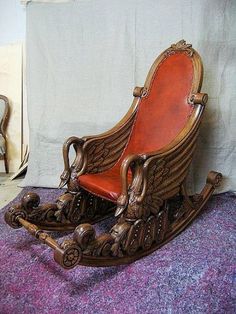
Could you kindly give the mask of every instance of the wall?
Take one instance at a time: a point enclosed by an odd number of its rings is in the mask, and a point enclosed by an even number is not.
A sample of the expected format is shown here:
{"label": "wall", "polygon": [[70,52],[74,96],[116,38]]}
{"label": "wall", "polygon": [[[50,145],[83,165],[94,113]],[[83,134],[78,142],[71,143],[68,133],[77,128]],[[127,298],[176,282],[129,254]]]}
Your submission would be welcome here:
{"label": "wall", "polygon": [[[23,87],[23,69],[24,65],[23,61],[23,54],[25,38],[26,17],[25,10],[25,6],[20,4],[19,0],[0,0],[0,82],[0,93],[8,97],[10,102],[10,117],[7,129],[8,143],[8,154],[9,168],[10,172],[15,172],[20,165],[23,152],[22,153],[23,134],[26,133],[26,138],[28,138],[27,124],[24,123],[26,132],[23,133],[23,126],[22,119],[26,120],[24,115],[23,117],[23,107],[25,112],[25,106],[22,105],[26,103],[23,98],[22,85]],[[0,172],[4,171],[3,161],[0,159]]]}
{"label": "wall", "polygon": [[25,6],[21,5],[19,0],[0,0],[0,46],[12,43],[21,42],[25,40],[26,17],[26,11]]}
{"label": "wall", "polygon": [[205,177],[210,169],[222,172],[225,179],[220,191],[236,190],[236,171],[235,162],[236,158],[235,121],[236,114],[235,97],[236,74],[235,61],[236,33],[236,1],[208,0],[195,1],[183,0],[121,0],[117,1],[103,0],[78,0],[58,5],[32,2],[27,5],[27,84],[31,139],[29,165],[24,185],[56,187],[63,168],[61,149],[62,144],[66,138],[72,135],[80,136],[99,133],[108,129],[126,112],[132,100],[132,91],[134,86],[142,86],[150,66],[156,57],[166,48],[184,38],[189,43],[199,52],[204,63],[205,76],[202,90],[210,95],[201,129],[194,167],[194,190],[199,191],[205,183]]}

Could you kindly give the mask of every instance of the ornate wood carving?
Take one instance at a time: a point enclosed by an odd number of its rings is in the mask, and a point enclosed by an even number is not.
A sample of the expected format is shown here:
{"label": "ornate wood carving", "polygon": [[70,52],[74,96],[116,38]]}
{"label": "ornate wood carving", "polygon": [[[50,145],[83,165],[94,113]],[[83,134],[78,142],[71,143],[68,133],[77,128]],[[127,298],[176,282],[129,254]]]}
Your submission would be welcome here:
{"label": "ornate wood carving", "polygon": [[[185,141],[174,149],[167,150],[164,154],[142,155],[130,159],[130,163],[126,162],[126,168],[123,173],[123,181],[124,191],[120,196],[118,200],[118,206],[116,212],[116,216],[124,215],[125,219],[133,220],[141,218],[147,218],[150,214],[157,215],[165,200],[172,198],[179,193],[182,184],[186,177],[192,158],[196,145],[196,140],[198,133],[199,123],[197,123],[190,133],[186,136]],[[133,170],[133,182],[136,184],[130,186],[128,192],[126,192],[128,168],[135,168],[136,171]]]}
{"label": "ornate wood carving", "polygon": [[55,203],[44,204],[40,205],[40,199],[39,195],[33,192],[26,193],[23,197],[20,204],[11,207],[7,215],[13,217],[7,220],[12,227],[18,227],[18,224],[15,225],[15,217],[21,213],[22,217],[33,223],[38,225],[45,229],[58,230],[70,230],[75,228],[79,223],[87,221],[97,221],[111,214],[114,210],[114,204],[108,201],[95,196],[81,189],[81,191],[75,194],[67,192],[63,194],[57,199]]}
{"label": "ornate wood carving", "polygon": [[125,125],[113,134],[106,138],[89,141],[85,144],[86,155],[87,161],[86,173],[96,173],[105,171],[109,169],[117,162],[123,151],[127,143],[132,127],[134,121],[135,115],[133,115]]}
{"label": "ornate wood carving", "polygon": [[[162,211],[157,216],[151,215],[145,220],[143,219],[138,219],[132,222],[122,219],[112,227],[110,233],[104,234],[97,236],[93,226],[89,224],[81,224],[74,231],[72,244],[76,243],[81,249],[83,253],[83,256],[89,256],[104,257],[108,256],[113,257],[133,256],[138,250],[148,250],[155,242],[157,243],[163,240],[168,229],[167,225],[168,214],[168,210],[164,207]],[[65,243],[62,243],[62,248],[65,247]]]}
{"label": "ornate wood carving", "polygon": [[[72,137],[67,140],[63,147],[63,153],[65,168],[61,178],[61,186],[68,184],[68,190],[53,203],[40,205],[40,197],[35,193],[29,193],[24,196],[20,204],[11,207],[5,215],[6,222],[14,228],[24,227],[34,236],[51,247],[55,250],[54,258],[59,264],[68,269],[78,265],[108,266],[131,262],[152,252],[170,240],[179,233],[195,218],[220,182],[223,175],[216,172],[210,172],[207,178],[206,184],[201,193],[190,197],[186,191],[185,181],[195,148],[204,106],[207,100],[207,94],[199,93],[202,80],[202,66],[200,58],[196,51],[192,49],[191,45],[182,40],[163,52],[153,64],[143,88],[136,88],[134,92],[135,101],[125,118],[113,129],[102,135],[82,138]],[[126,156],[121,167],[121,179],[122,183],[121,194],[117,201],[115,214],[117,221],[110,231],[104,234],[96,235],[95,229],[91,224],[103,218],[114,210],[114,204],[96,196],[80,188],[78,182],[78,176],[88,173],[97,173],[105,171],[114,165],[119,159],[128,141],[137,110],[138,97],[148,97],[148,89],[152,83],[152,77],[156,70],[165,58],[176,52],[186,53],[191,58],[194,70],[194,74],[190,94],[189,103],[194,105],[186,126],[168,146],[154,152]],[[68,239],[59,244],[38,227],[46,229],[57,230],[75,229],[72,239]],[[72,145],[77,155],[70,166],[69,151]],[[131,183],[128,174],[131,169],[132,175]]]}
{"label": "ornate wood carving", "polygon": [[78,265],[82,257],[82,252],[80,248],[76,243],[72,242],[71,241],[70,245],[67,244],[66,246],[64,245],[63,244],[61,248],[57,248],[54,253],[54,258],[56,262],[60,264],[63,268],[68,269],[74,268],[74,267]]}
{"label": "ornate wood carving", "polygon": [[113,237],[109,234],[103,234],[96,237],[96,233],[93,227],[89,224],[81,224],[75,229],[73,237],[74,241],[80,246],[83,251],[83,254],[90,256],[100,256],[105,257],[109,255],[111,251],[111,247],[114,241]]}
{"label": "ornate wood carving", "polygon": [[[127,221],[126,217],[121,217],[117,223],[113,227],[110,232],[96,236],[94,228],[89,224],[81,224],[76,228],[72,239],[66,239],[60,245],[46,233],[25,219],[26,212],[19,207],[14,209],[12,214],[11,209],[5,215],[6,221],[12,226],[16,228],[23,226],[34,236],[42,242],[51,247],[54,251],[54,258],[63,268],[70,269],[80,264],[84,265],[103,266],[116,265],[133,261],[152,252],[174,237],[190,223],[197,215],[214,190],[220,183],[222,176],[220,173],[210,172],[205,186],[200,194],[190,198],[186,193],[185,186],[181,186],[181,194],[165,202],[159,211],[157,215],[150,214],[146,219],[137,219],[134,221]],[[28,206],[28,197],[26,197],[26,203]],[[38,201],[36,195],[34,201]]]}
{"label": "ornate wood carving", "polygon": [[189,97],[188,102],[188,103],[193,105],[195,104],[199,104],[206,105],[206,104],[208,100],[208,95],[205,93],[195,93],[197,94],[193,94]]}
{"label": "ornate wood carving", "polygon": [[147,94],[147,88],[145,87],[135,87],[133,92],[133,96],[135,97],[139,97],[141,98],[146,96]]}
{"label": "ornate wood carving", "polygon": [[123,257],[124,255],[124,249],[128,232],[130,230],[131,224],[123,220],[115,224],[112,228],[110,232],[110,233],[114,240],[114,242],[111,248],[111,255],[117,257]]}
{"label": "ornate wood carving", "polygon": [[[128,141],[136,113],[135,108],[124,122],[120,122],[117,127],[106,133],[99,136],[79,138],[75,137],[71,137],[67,139],[63,146],[64,170],[60,177],[61,179],[60,188],[67,184],[70,191],[75,191],[79,189],[78,181],[77,179],[79,175],[90,173],[95,173],[102,172],[111,168],[119,159]],[[75,159],[70,167],[69,156],[69,152],[72,145],[76,153]]]}
{"label": "ornate wood carving", "polygon": [[171,45],[171,47],[166,50],[165,55],[168,56],[177,52],[178,51],[184,51],[188,56],[192,57],[194,52],[194,51],[191,44],[187,44],[185,40],[180,40],[180,41],[176,43]]}

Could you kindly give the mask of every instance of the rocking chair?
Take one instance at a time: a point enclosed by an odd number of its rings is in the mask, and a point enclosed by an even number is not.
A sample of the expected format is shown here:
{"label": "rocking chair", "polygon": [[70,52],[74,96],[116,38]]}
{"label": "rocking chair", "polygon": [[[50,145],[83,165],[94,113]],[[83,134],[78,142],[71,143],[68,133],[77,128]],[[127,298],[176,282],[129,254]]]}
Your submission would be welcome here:
{"label": "rocking chair", "polygon": [[[70,137],[63,145],[63,155],[65,168],[61,176],[60,188],[67,185],[67,191],[53,203],[40,205],[40,199],[37,194],[31,192],[24,195],[20,204],[10,207],[5,214],[5,220],[13,228],[25,227],[33,235],[54,250],[54,260],[67,270],[77,265],[108,266],[130,263],[151,253],[169,241],[190,224],[199,213],[215,189],[220,183],[222,174],[212,171],[208,174],[205,186],[200,194],[189,196],[186,187],[186,178],[192,159],[203,113],[208,97],[206,93],[200,93],[203,73],[202,63],[199,54],[183,39],[163,52],[154,62],[148,74],[144,87],[136,87],[133,92],[134,100],[130,109],[123,119],[111,130],[100,135],[80,138]],[[115,214],[116,224],[105,234],[97,235],[92,224]],[[73,238],[65,240],[60,244],[43,230],[74,230]],[[77,155],[70,166],[69,151],[72,145]]]}

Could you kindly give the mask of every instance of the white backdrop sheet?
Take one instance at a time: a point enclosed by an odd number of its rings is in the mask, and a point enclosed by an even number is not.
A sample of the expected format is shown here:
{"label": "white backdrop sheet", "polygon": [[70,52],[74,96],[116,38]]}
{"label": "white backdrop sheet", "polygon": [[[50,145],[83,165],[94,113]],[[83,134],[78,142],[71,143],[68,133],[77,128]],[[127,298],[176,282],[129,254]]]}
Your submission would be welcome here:
{"label": "white backdrop sheet", "polygon": [[224,183],[219,191],[236,190],[236,122],[236,69],[235,65],[236,53],[236,1],[208,0],[193,1],[187,0],[78,0],[62,4],[52,4],[28,3],[27,8],[27,87],[30,130],[30,155],[28,171],[22,186],[30,185],[34,186],[57,187],[63,167],[63,161],[61,152],[62,144],[67,137],[74,135],[81,137],[85,135],[96,134],[111,128],[127,111],[132,101],[132,91],[134,86],[142,86],[150,66],[156,57],[171,44],[183,38],[192,45],[202,56],[205,72],[202,90],[210,95],[205,114],[193,167],[192,179],[193,187],[199,190],[205,182],[206,174],[211,169],[222,172],[225,178]]}

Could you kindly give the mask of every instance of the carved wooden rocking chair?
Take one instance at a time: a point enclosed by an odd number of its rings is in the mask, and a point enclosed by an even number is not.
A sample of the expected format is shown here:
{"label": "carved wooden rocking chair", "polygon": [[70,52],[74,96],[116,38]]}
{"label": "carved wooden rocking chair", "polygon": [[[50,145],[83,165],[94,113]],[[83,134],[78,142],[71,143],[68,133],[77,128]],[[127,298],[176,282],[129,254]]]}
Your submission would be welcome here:
{"label": "carved wooden rocking chair", "polygon": [[[205,186],[200,194],[189,196],[186,190],[186,178],[196,145],[199,128],[208,94],[200,93],[202,81],[203,69],[200,57],[191,45],[182,40],[163,52],[155,61],[148,74],[144,87],[134,89],[134,101],[126,116],[111,130],[100,135],[80,138],[71,137],[64,143],[63,150],[65,169],[61,176],[60,188],[67,184],[67,191],[54,203],[40,205],[40,198],[35,192],[24,195],[20,204],[11,207],[5,214],[5,220],[13,228],[25,227],[30,233],[53,249],[55,261],[68,270],[77,265],[108,266],[129,263],[151,253],[169,241],[184,229],[200,212],[202,208],[220,182],[222,174],[212,171],[208,174]],[[115,225],[105,234],[97,235],[92,225],[112,214],[117,218]],[[43,230],[74,230],[73,239],[64,240],[61,245]],[[71,145],[75,148],[76,158],[70,166],[68,157]]]}

